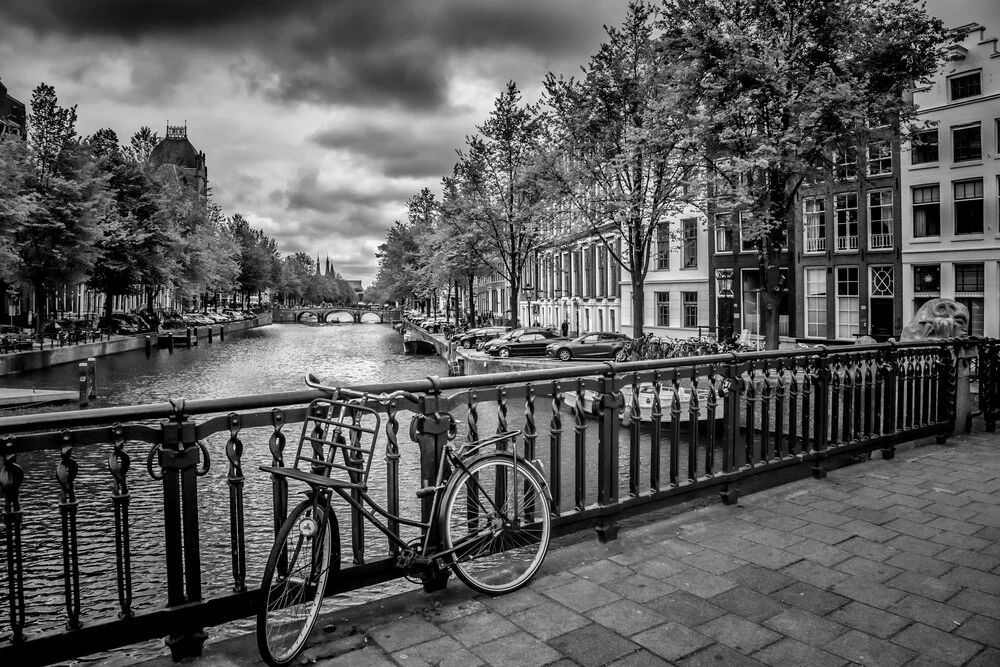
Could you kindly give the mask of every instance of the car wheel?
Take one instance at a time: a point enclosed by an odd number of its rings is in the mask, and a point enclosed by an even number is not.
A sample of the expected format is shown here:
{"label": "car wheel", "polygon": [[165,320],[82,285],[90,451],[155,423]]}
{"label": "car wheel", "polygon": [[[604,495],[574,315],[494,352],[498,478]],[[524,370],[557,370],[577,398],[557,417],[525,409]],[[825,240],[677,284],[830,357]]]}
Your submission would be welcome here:
{"label": "car wheel", "polygon": [[475,341],[473,340],[464,340],[466,341],[461,341],[461,346],[466,349],[473,349],[475,346]]}
{"label": "car wheel", "polygon": [[562,361],[569,361],[572,357],[570,350],[566,348],[563,348],[558,351],[558,358]]}
{"label": "car wheel", "polygon": [[510,356],[510,352],[509,348],[503,347],[505,348],[500,348],[498,352],[498,356],[502,358],[507,358]]}

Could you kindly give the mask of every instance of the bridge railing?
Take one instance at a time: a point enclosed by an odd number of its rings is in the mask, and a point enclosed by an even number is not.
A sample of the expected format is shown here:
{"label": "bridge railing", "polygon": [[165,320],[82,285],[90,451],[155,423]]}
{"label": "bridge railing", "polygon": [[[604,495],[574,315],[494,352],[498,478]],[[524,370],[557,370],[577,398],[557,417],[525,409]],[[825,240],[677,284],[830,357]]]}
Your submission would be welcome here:
{"label": "bridge railing", "polygon": [[[889,458],[898,444],[931,436],[944,439],[963,416],[963,382],[970,358],[978,357],[980,406],[987,428],[993,431],[1000,408],[1000,341],[975,340],[808,349],[615,364],[610,363],[481,376],[444,378],[355,388],[377,394],[403,388],[420,399],[371,404],[384,414],[384,470],[371,473],[388,508],[405,517],[427,513],[413,498],[420,480],[407,476],[410,471],[432,469],[449,430],[470,441],[513,427],[524,432],[517,445],[525,456],[542,460],[554,500],[554,524],[557,534],[594,526],[600,539],[613,539],[622,518],[667,504],[717,494],[730,503],[742,493],[810,474],[821,478],[829,468],[878,450]],[[206,628],[252,615],[258,595],[257,580],[288,501],[287,484],[259,471],[258,465],[286,465],[311,400],[321,394],[308,391],[0,418],[0,484],[5,568],[0,575],[0,663],[36,666],[165,636],[176,658],[199,653]],[[361,516],[338,507],[346,565],[326,591],[331,595],[397,579],[394,553],[385,539],[365,531]]]}

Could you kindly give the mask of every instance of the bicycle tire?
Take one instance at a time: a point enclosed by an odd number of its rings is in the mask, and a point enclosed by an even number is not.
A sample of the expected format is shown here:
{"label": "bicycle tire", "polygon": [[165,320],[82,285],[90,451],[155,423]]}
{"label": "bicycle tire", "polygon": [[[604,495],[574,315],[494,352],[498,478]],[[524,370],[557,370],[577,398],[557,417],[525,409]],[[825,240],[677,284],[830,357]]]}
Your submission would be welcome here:
{"label": "bicycle tire", "polygon": [[[340,557],[339,533],[334,515],[308,498],[294,508],[282,525],[270,553],[262,580],[257,615],[257,643],[262,659],[273,667],[283,667],[291,663],[304,647],[319,614],[331,570],[339,571]],[[297,573],[301,584],[290,588],[287,582],[294,582]],[[309,534],[308,521],[313,523],[313,532]]]}
{"label": "bicycle tire", "polygon": [[[550,503],[542,481],[524,462],[520,462],[517,469],[520,479],[514,480],[514,460],[512,456],[492,455],[475,461],[465,470],[458,471],[451,479],[443,501],[442,532],[446,550],[457,549],[452,556],[451,566],[457,577],[473,590],[490,595],[509,593],[523,587],[539,569],[547,552],[551,535],[551,516]],[[517,513],[525,512],[529,520],[509,516],[513,508],[512,495],[505,492],[522,484],[517,498]]]}

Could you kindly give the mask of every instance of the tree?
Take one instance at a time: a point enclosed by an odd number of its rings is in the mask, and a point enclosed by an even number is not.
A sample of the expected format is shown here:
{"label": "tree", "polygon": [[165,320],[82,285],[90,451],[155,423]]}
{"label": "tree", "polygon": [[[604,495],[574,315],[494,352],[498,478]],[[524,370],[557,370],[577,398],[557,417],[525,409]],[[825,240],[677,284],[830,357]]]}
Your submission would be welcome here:
{"label": "tree", "polygon": [[521,104],[522,96],[515,82],[511,81],[496,99],[493,111],[483,125],[477,126],[479,134],[467,138],[467,152],[460,152],[457,173],[468,200],[467,219],[471,231],[485,238],[488,245],[487,262],[508,282],[509,308],[513,324],[517,324],[519,295],[525,265],[530,253],[539,245],[543,223],[551,218],[548,202],[540,167],[541,146],[547,141],[545,120],[537,105]]}
{"label": "tree", "polygon": [[159,135],[151,130],[149,126],[142,126],[139,130],[135,132],[131,138],[129,147],[125,149],[128,159],[136,163],[145,164],[149,163],[149,157],[153,149],[160,141]]}
{"label": "tree", "polygon": [[411,273],[418,264],[419,247],[409,226],[397,220],[386,233],[386,241],[378,246],[376,256],[380,262],[375,284],[393,300],[405,303],[415,296],[415,285],[418,278]]}
{"label": "tree", "polygon": [[[485,238],[477,232],[468,222],[470,200],[462,190],[462,183],[456,167],[455,175],[443,179],[443,192],[441,208],[441,224],[435,235],[436,239],[433,246],[438,257],[435,261],[445,269],[449,282],[454,281],[457,299],[459,280],[467,287],[468,306],[467,321],[471,327],[476,320],[474,293],[475,278],[488,272],[488,265],[485,259],[488,246]],[[456,311],[456,325],[459,315]]]}
{"label": "tree", "polygon": [[605,28],[608,38],[584,68],[582,80],[546,75],[545,87],[556,146],[548,175],[558,183],[559,194],[570,203],[573,217],[583,223],[587,233],[598,236],[612,259],[630,276],[633,335],[638,336],[643,333],[644,284],[650,264],[652,244],[662,226],[689,206],[689,185],[696,168],[690,152],[685,116],[678,111],[675,89],[662,84],[672,65],[660,58],[652,30],[658,13],[646,2],[631,2],[622,28]]}
{"label": "tree", "polygon": [[787,233],[794,220],[796,193],[807,179],[823,179],[829,175],[832,154],[848,145],[863,145],[886,125],[904,136],[913,129],[916,109],[904,93],[932,75],[942,60],[948,35],[940,20],[928,16],[919,0],[664,0],[660,42],[664,61],[677,63],[671,83],[680,92],[670,104],[680,104],[692,120],[691,134],[713,172],[716,198],[743,212],[742,237],[757,246],[761,281],[766,347],[777,348],[781,283],[779,254],[787,248]]}
{"label": "tree", "polygon": [[30,154],[26,142],[16,135],[0,133],[0,281],[8,282],[15,279],[17,262],[16,235],[26,221],[35,215],[35,200],[27,186],[27,181],[31,171]]}

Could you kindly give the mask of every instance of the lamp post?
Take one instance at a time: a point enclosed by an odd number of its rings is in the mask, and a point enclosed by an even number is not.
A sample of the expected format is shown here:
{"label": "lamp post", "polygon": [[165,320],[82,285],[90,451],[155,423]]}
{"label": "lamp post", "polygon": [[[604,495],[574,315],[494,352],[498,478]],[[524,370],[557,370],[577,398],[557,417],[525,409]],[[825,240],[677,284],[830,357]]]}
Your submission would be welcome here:
{"label": "lamp post", "polygon": [[733,277],[733,269],[717,269],[716,274],[716,284],[720,310],[717,322],[720,341],[727,341],[732,339],[733,333],[733,306],[734,294],[732,289]]}

